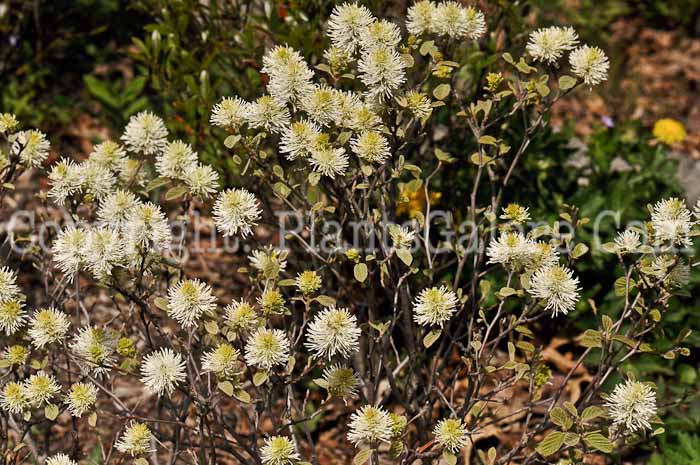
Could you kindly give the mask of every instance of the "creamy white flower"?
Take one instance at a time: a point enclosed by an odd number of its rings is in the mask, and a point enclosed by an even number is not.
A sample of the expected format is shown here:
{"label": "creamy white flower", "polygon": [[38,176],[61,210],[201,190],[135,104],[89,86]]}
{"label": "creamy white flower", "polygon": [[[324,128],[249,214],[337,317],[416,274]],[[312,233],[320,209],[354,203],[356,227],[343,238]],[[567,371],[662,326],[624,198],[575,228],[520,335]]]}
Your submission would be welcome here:
{"label": "creamy white flower", "polygon": [[309,69],[308,65],[300,54],[289,46],[278,46],[267,52],[263,58],[263,65],[262,72],[268,74],[269,80],[267,87],[269,92],[278,102],[282,103],[298,101],[305,98],[313,89],[312,80],[314,76],[314,72]]}
{"label": "creamy white flower", "polygon": [[295,281],[295,285],[298,291],[306,296],[310,295],[314,293],[320,289],[322,284],[322,280],[318,273],[314,271],[308,270],[297,275]]}
{"label": "creamy white flower", "polygon": [[97,375],[100,375],[108,372],[116,361],[115,357],[116,349],[119,337],[117,332],[111,330],[97,327],[86,326],[81,328],[71,344],[71,349],[76,356],[78,364],[84,372],[91,372]]}
{"label": "creamy white flower", "polygon": [[528,272],[533,272],[543,267],[548,267],[556,265],[559,263],[559,254],[555,247],[551,244],[543,241],[539,241],[531,244],[525,267]]}
{"label": "creamy white flower", "polygon": [[339,121],[340,117],[340,111],[337,93],[335,90],[325,85],[316,85],[313,89],[300,103],[301,107],[313,121],[322,126],[327,126],[332,123]]}
{"label": "creamy white flower", "polygon": [[2,113],[0,116],[0,133],[8,133],[14,130],[19,124],[19,123],[15,115],[10,113]]}
{"label": "creamy white flower", "polygon": [[366,27],[372,23],[375,19],[370,11],[366,7],[356,4],[344,3],[335,6],[331,15],[328,21],[328,35],[333,46],[346,50],[349,53],[353,53],[359,44],[361,36],[365,33]]}
{"label": "creamy white flower", "polygon": [[423,0],[413,4],[412,6],[408,8],[407,15],[406,27],[409,33],[418,36],[425,34],[428,34],[434,31],[434,19],[436,12],[436,5],[432,2],[427,0]]}
{"label": "creamy white flower", "polygon": [[237,128],[245,122],[248,111],[248,107],[249,103],[237,97],[224,97],[220,102],[214,105],[210,119],[211,124],[224,128]]}
{"label": "creamy white flower", "polygon": [[382,124],[382,120],[368,103],[364,102],[360,102],[358,97],[358,103],[349,110],[349,114],[343,123],[343,126],[357,131],[377,129]]}
{"label": "creamy white flower", "polygon": [[518,204],[514,203],[509,204],[503,208],[503,212],[500,218],[511,221],[517,224],[523,224],[531,219],[529,209]]}
{"label": "creamy white flower", "polygon": [[66,454],[60,453],[46,459],[45,465],[77,465],[76,461],[70,459],[70,457]]}
{"label": "creamy white flower", "polygon": [[65,399],[65,403],[69,412],[75,417],[82,417],[82,415],[91,410],[97,401],[97,388],[91,383],[83,383],[79,382],[72,385],[68,394]]}
{"label": "creamy white flower", "polygon": [[106,279],[111,275],[114,268],[124,264],[125,253],[125,249],[123,241],[118,232],[110,228],[99,227],[91,229],[87,235],[84,250],[84,259],[86,263],[86,267],[93,275],[98,280]]}
{"label": "creamy white flower", "polygon": [[259,328],[248,338],[245,349],[245,360],[248,365],[268,370],[277,365],[283,365],[287,363],[289,357],[290,343],[287,337],[283,331],[276,329]]}
{"label": "creamy white flower", "polygon": [[534,272],[531,278],[531,287],[527,290],[533,297],[544,300],[546,304],[545,310],[552,310],[552,317],[556,316],[560,313],[566,314],[570,311],[574,309],[579,299],[579,293],[578,278],[573,277],[573,273],[569,268],[558,266],[544,267]]}
{"label": "creamy white flower", "polygon": [[2,267],[0,270],[0,302],[17,299],[21,295],[21,291],[18,285],[16,284],[17,276],[16,272],[7,267]]}
{"label": "creamy white flower", "polygon": [[146,155],[154,155],[162,150],[166,146],[168,132],[164,122],[161,118],[150,112],[145,111],[131,117],[126,127],[121,139],[130,151]]}
{"label": "creamy white flower", "polygon": [[286,309],[284,296],[275,288],[270,287],[263,291],[260,297],[258,297],[257,302],[261,309],[264,315],[277,314],[282,314]]}
{"label": "creamy white flower", "polygon": [[640,236],[639,232],[632,230],[626,230],[623,232],[619,233],[615,240],[615,242],[618,251],[622,254],[634,253],[638,250],[641,245]]}
{"label": "creamy white flower", "polygon": [[136,254],[138,250],[147,251],[153,250],[158,251],[166,250],[170,248],[172,237],[171,231],[167,220],[165,214],[160,207],[150,202],[143,203],[139,202],[128,214],[124,228],[124,235],[127,241],[126,248],[128,255]]}
{"label": "creamy white flower", "polygon": [[401,40],[401,33],[399,28],[394,24],[385,20],[377,20],[368,25],[364,32],[360,35],[359,39],[360,45],[363,49],[367,50],[375,48],[396,48]]}
{"label": "creamy white flower", "polygon": [[596,85],[603,81],[607,80],[607,76],[609,67],[609,60],[603,51],[597,47],[591,47],[586,44],[572,51],[569,57],[572,72],[577,76],[583,80],[585,84],[592,86]]}
{"label": "creamy white flower", "polygon": [[257,315],[253,307],[246,300],[234,301],[231,304],[227,305],[224,310],[224,320],[227,326],[237,332],[248,332],[257,326],[259,322]]}
{"label": "creamy white flower", "polygon": [[445,286],[423,289],[418,295],[415,300],[413,309],[414,317],[414,321],[423,326],[436,325],[442,327],[452,316],[456,312],[459,301],[456,294]]}
{"label": "creamy white flower", "polygon": [[9,363],[11,367],[12,366],[21,366],[25,364],[29,356],[29,349],[22,345],[16,344],[11,346],[6,347],[2,354],[2,359]]}
{"label": "creamy white flower", "polygon": [[118,172],[122,171],[127,161],[127,157],[126,152],[122,146],[112,141],[108,140],[95,146],[89,157],[91,162],[113,171]]}
{"label": "creamy white flower", "polygon": [[144,159],[134,159],[128,158],[119,173],[119,179],[124,185],[136,187],[145,187],[147,182],[149,181],[149,174],[148,170],[144,168]]}
{"label": "creamy white flower", "polygon": [[647,429],[651,429],[651,421],[656,414],[657,409],[656,402],[656,395],[654,390],[650,384],[640,382],[631,380],[627,380],[625,383],[620,383],[614,388],[613,393],[606,399],[605,406],[607,407],[609,417],[613,420],[613,424],[617,426],[624,426],[631,432]]}
{"label": "creamy white flower", "polygon": [[321,146],[313,147],[311,153],[311,157],[309,161],[315,171],[334,180],[336,176],[343,176],[348,168],[349,161],[344,148],[334,148],[328,144],[322,144]]}
{"label": "creamy white flower", "polygon": [[455,455],[457,453],[468,444],[468,434],[464,425],[460,419],[442,419],[437,424],[433,431],[436,441],[443,447]]}
{"label": "creamy white flower", "polygon": [[100,224],[105,227],[111,228],[118,231],[122,231],[127,223],[129,217],[140,203],[132,192],[119,189],[101,200],[97,215]]}
{"label": "creamy white flower", "polygon": [[85,193],[97,199],[101,199],[114,191],[117,181],[117,179],[109,169],[97,163],[88,160],[76,166],[76,169],[81,189]]}
{"label": "creamy white flower", "polygon": [[340,397],[346,398],[354,396],[357,392],[358,378],[353,369],[349,367],[338,365],[333,365],[325,368],[323,372],[323,380],[326,388],[330,394]]}
{"label": "creamy white flower", "polygon": [[339,47],[332,46],[324,51],[324,58],[328,63],[333,71],[337,72],[343,70],[353,61],[353,57],[351,53],[347,50]]}
{"label": "creamy white flower", "polygon": [[391,439],[393,423],[388,412],[385,411],[382,407],[365,405],[351,415],[350,421],[348,426],[349,430],[347,436],[348,440],[357,446],[361,443],[366,443],[370,445],[375,445],[380,442],[387,442]]}
{"label": "creamy white flower", "polygon": [[465,8],[456,1],[447,1],[438,4],[433,15],[433,28],[436,33],[449,36],[456,39],[468,38],[475,41],[479,39],[486,31],[486,25],[483,13],[470,6]]}
{"label": "creamy white flower", "polygon": [[285,260],[289,251],[276,249],[270,246],[253,251],[249,258],[251,266],[259,272],[265,279],[274,279],[278,277],[280,273],[286,269],[287,262]]}
{"label": "creamy white flower", "polygon": [[292,122],[290,126],[281,133],[279,148],[281,153],[285,153],[288,160],[292,161],[298,158],[307,158],[311,152],[311,147],[315,146],[321,133],[318,125],[311,121],[303,119],[303,120]]}
{"label": "creamy white flower", "polygon": [[115,443],[115,447],[122,453],[127,453],[133,457],[135,456],[147,454],[154,451],[154,449],[151,444],[153,440],[153,437],[151,432],[147,425],[143,423],[131,422],[126,428],[119,440]]}
{"label": "creamy white flower", "polygon": [[360,134],[355,136],[350,143],[352,150],[358,157],[368,162],[383,164],[391,155],[389,144],[386,138],[377,131],[364,131]]}
{"label": "creamy white flower", "polygon": [[682,260],[672,255],[662,255],[655,258],[651,264],[652,274],[661,281],[669,288],[679,288],[688,284],[690,280],[690,268],[688,264]]}
{"label": "creamy white flower", "polygon": [[21,163],[28,167],[38,167],[45,161],[49,153],[50,145],[45,134],[37,130],[26,130],[13,135],[10,139],[12,143],[11,147],[11,151],[15,156],[19,155]]}
{"label": "creamy white flower", "polygon": [[265,95],[260,97],[254,102],[247,106],[246,120],[251,128],[263,128],[268,131],[275,133],[280,132],[288,126],[290,122],[290,116],[288,108],[269,95]]}
{"label": "creamy white flower", "polygon": [[415,231],[409,229],[408,227],[396,225],[391,225],[389,228],[389,234],[391,238],[393,247],[396,249],[410,248],[413,244],[415,239]]}
{"label": "creamy white flower", "polygon": [[63,205],[68,198],[81,190],[81,174],[78,166],[74,164],[72,160],[66,159],[61,159],[57,164],[52,167],[48,177],[50,188],[48,195],[58,205]]}
{"label": "creamy white flower", "polygon": [[308,326],[306,346],[313,354],[314,358],[326,358],[330,359],[337,354],[347,358],[359,350],[359,339],[361,335],[361,330],[357,324],[357,318],[345,308],[337,308],[333,307],[323,309]]}
{"label": "creamy white flower", "polygon": [[166,392],[169,396],[175,389],[176,385],[186,380],[185,363],[181,355],[168,348],[163,348],[159,350],[151,353],[144,358],[140,368],[141,376],[141,381],[151,393],[162,396]]}
{"label": "creamy white flower", "polygon": [[405,94],[406,106],[413,114],[417,119],[422,120],[428,118],[432,113],[432,105],[430,100],[424,93],[413,90],[411,90]]}
{"label": "creamy white flower", "polygon": [[53,259],[57,266],[68,278],[71,282],[75,276],[86,262],[86,247],[88,239],[88,234],[85,230],[69,226],[60,233],[57,238],[52,247]]}
{"label": "creamy white flower", "polygon": [[273,436],[264,440],[264,443],[260,450],[260,455],[263,465],[292,465],[301,459],[300,455],[297,453],[295,444],[291,439],[281,436]]}
{"label": "creamy white flower", "polygon": [[4,301],[0,301],[0,332],[4,332],[8,336],[14,334],[19,328],[23,326],[26,320],[26,313],[24,309],[24,303],[18,300],[6,300]]}
{"label": "creamy white flower", "polygon": [[213,209],[214,219],[218,230],[225,236],[232,236],[240,233],[244,238],[252,233],[252,227],[256,226],[261,216],[262,211],[259,203],[253,194],[244,189],[228,189],[220,193],[216,201]]}
{"label": "creamy white flower", "polygon": [[517,232],[502,232],[498,239],[493,239],[489,245],[486,253],[489,258],[488,263],[498,263],[511,270],[521,267],[527,264],[531,257],[532,249],[532,242],[524,237],[523,233]]}
{"label": "creamy white flower", "polygon": [[193,150],[191,146],[180,140],[168,142],[163,149],[156,157],[156,170],[161,177],[177,179],[182,179],[185,173],[194,169],[198,164],[198,155]]}
{"label": "creamy white flower", "polygon": [[198,164],[197,166],[183,173],[183,179],[190,193],[194,196],[203,199],[207,199],[218,190],[219,174],[209,165]]}
{"label": "creamy white flower", "polygon": [[33,406],[40,407],[48,403],[54,396],[60,392],[60,387],[53,375],[48,374],[43,371],[38,371],[37,373],[32,375],[22,383],[22,387],[24,395]]}
{"label": "creamy white flower", "polygon": [[673,245],[679,245],[690,247],[692,244],[690,233],[693,224],[691,213],[683,200],[676,198],[669,198],[658,202],[654,205],[651,217],[652,226],[654,230],[655,239],[660,242],[669,242]]}
{"label": "creamy white flower", "polygon": [[0,393],[0,407],[11,414],[19,414],[29,408],[30,404],[29,399],[25,396],[25,391],[22,384],[15,382],[10,382],[5,385]]}
{"label": "creamy white flower", "polygon": [[51,343],[63,340],[70,326],[70,320],[66,314],[51,307],[36,311],[30,320],[28,334],[32,342],[37,348],[41,348]]}
{"label": "creamy white flower", "polygon": [[240,355],[238,350],[228,343],[221,343],[215,348],[205,353],[202,357],[202,370],[205,372],[213,373],[225,379],[230,379],[239,373],[238,364],[238,359]]}
{"label": "creamy white flower", "polygon": [[392,96],[395,91],[406,81],[406,77],[405,73],[406,63],[395,50],[378,48],[363,52],[358,64],[358,69],[362,83],[368,87],[368,95],[381,101]]}
{"label": "creamy white flower", "polygon": [[527,46],[527,50],[530,55],[536,61],[541,61],[551,65],[555,63],[568,51],[573,49],[578,44],[578,35],[572,27],[561,27],[553,26],[551,27],[538,29],[530,34]]}
{"label": "creamy white flower", "polygon": [[168,314],[185,328],[190,328],[195,325],[197,321],[202,315],[213,314],[216,308],[216,298],[212,293],[211,288],[205,283],[197,279],[185,280],[179,282],[168,290]]}

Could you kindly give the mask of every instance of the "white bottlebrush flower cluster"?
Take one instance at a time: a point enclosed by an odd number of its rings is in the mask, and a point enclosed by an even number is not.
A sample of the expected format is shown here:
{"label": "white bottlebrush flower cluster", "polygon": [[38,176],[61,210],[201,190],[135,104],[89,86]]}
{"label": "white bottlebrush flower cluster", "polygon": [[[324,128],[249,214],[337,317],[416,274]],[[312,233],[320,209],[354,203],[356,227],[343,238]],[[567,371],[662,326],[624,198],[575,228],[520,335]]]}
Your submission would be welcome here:
{"label": "white bottlebrush flower cluster", "polygon": [[[239,436],[251,444],[230,449],[270,465],[294,465],[302,460],[304,438],[297,434],[297,412],[307,415],[310,399],[319,410],[308,419],[316,420],[332,402],[362,402],[345,425],[347,441],[372,454],[405,454],[416,427],[404,431],[409,418],[433,435],[446,460],[469,444],[469,435],[478,430],[480,418],[453,402],[458,392],[440,377],[460,365],[454,379],[472,369],[487,392],[490,372],[514,370],[516,381],[504,375],[497,382],[512,386],[526,374],[537,383],[548,377],[546,366],[535,374],[535,357],[520,357],[537,343],[528,326],[543,314],[567,314],[576,307],[582,291],[572,269],[575,255],[563,266],[557,247],[569,241],[558,230],[519,232],[530,219],[530,209],[513,203],[503,209],[500,225],[494,210],[475,208],[472,214],[484,216],[478,234],[500,231],[484,252],[481,235],[473,265],[457,242],[448,244],[455,255],[445,262],[425,251],[435,235],[415,217],[409,226],[378,227],[377,238],[391,242],[372,253],[334,250],[325,257],[306,247],[314,258],[274,247],[263,218],[271,218],[277,205],[295,206],[297,194],[317,221],[341,212],[344,221],[400,216],[394,187],[417,193],[408,203],[431,202],[425,166],[416,164],[433,141],[419,142],[432,114],[447,103],[430,86],[434,77],[450,89],[459,80],[446,81],[456,64],[442,52],[453,45],[475,47],[486,32],[486,19],[480,11],[456,1],[420,1],[409,7],[406,39],[396,23],[374,17],[368,8],[355,3],[336,4],[326,29],[332,46],[322,54],[306,54],[308,60],[327,60],[311,68],[303,53],[285,45],[272,46],[261,58],[267,93],[250,102],[227,96],[213,107],[209,122],[227,132],[226,147],[250,147],[250,165],[261,184],[219,190],[219,174],[201,162],[193,144],[170,139],[164,120],[146,111],[131,118],[119,142],[104,141],[81,163],[64,157],[50,171],[48,197],[77,220],[96,220],[66,227],[55,236],[46,281],[56,282],[55,291],[43,303],[22,294],[14,270],[0,267],[0,332],[13,340],[3,348],[1,362],[8,375],[0,393],[0,407],[18,420],[44,415],[49,420],[60,404],[75,421],[89,413],[91,423],[107,402],[123,419],[114,448],[138,459],[162,446],[196,443],[166,436],[171,428],[194,435],[192,412],[211,437],[211,448],[240,435],[235,429],[220,432],[207,423],[225,408],[255,411],[255,425],[269,429]],[[667,292],[688,282],[691,262],[673,255],[673,246],[692,246],[700,205],[692,212],[677,198],[656,204],[648,230],[661,252],[648,253],[637,230],[623,231],[613,243],[620,254],[646,254],[639,271],[654,278],[652,285]],[[200,207],[212,218],[211,235],[247,237],[258,231],[260,242],[243,246],[235,261],[246,284],[228,287],[238,297],[221,310],[217,298],[230,281],[191,279],[188,257],[189,227],[182,238],[182,262],[175,261],[168,218],[181,220]],[[531,58],[553,72],[567,52],[572,73],[591,86],[607,78],[608,60],[600,49],[579,44],[574,29],[555,27],[534,31],[526,48]],[[631,381],[617,387],[606,403],[613,429],[648,430],[657,410],[652,387]],[[44,134],[32,130],[14,134],[16,119],[0,114],[0,133],[11,135],[12,152],[27,168],[45,163],[49,148]],[[122,384],[131,376],[140,379],[139,389],[157,397],[133,404],[120,399]],[[409,85],[413,65],[432,63],[417,85]],[[444,336],[443,344],[421,346],[414,333]],[[429,378],[419,409],[399,396],[420,391]],[[68,455],[57,454],[46,460],[54,465],[72,464]],[[499,110],[481,103],[467,117]],[[509,283],[496,295],[491,284],[506,275]],[[498,179],[500,166],[488,164],[489,179]],[[326,391],[328,398],[320,403],[311,383]],[[449,161],[436,149],[439,162],[434,175]],[[350,285],[343,274],[348,264],[355,271]],[[293,239],[313,239],[313,232],[304,230]],[[271,179],[276,197],[263,196]],[[403,418],[391,412],[400,398]],[[461,274],[473,273],[472,286],[466,285]],[[510,96],[489,89],[502,103]],[[519,340],[504,336],[512,325]],[[170,419],[149,416],[173,411]],[[397,345],[399,333],[411,347]],[[309,398],[298,403],[301,386]],[[500,347],[508,345],[507,362]],[[462,262],[453,276],[453,262]],[[288,409],[276,419],[277,408]]]}
{"label": "white bottlebrush flower cluster", "polygon": [[168,348],[164,348],[147,355],[144,359],[141,366],[141,381],[151,393],[156,394],[160,396],[172,394],[178,384],[184,382],[187,377],[185,370],[185,363],[181,355]]}
{"label": "white bottlebrush flower cluster", "polygon": [[418,36],[428,34],[444,35],[454,39],[467,39],[475,41],[482,37],[486,31],[486,22],[484,14],[473,7],[465,7],[457,1],[448,1],[437,3],[431,1],[423,0],[412,5],[408,10],[406,27],[410,33]]}
{"label": "white bottlebrush flower cluster", "polygon": [[351,415],[349,424],[347,437],[349,441],[357,445],[364,443],[375,446],[383,442],[387,442],[391,439],[393,422],[389,413],[380,406],[365,405]]}
{"label": "white bottlebrush flower cluster", "polygon": [[589,86],[594,86],[607,79],[609,64],[608,58],[600,48],[587,45],[577,46],[579,41],[578,35],[572,27],[563,27],[554,26],[546,28],[539,29],[531,33],[527,46],[527,51],[534,61],[539,61],[551,66],[558,66],[558,61],[565,53],[570,52],[569,61],[571,72]]}
{"label": "white bottlebrush flower cluster", "polygon": [[457,306],[459,302],[456,294],[445,286],[424,289],[419,293],[415,300],[413,309],[414,315],[414,320],[419,324],[423,326],[435,325],[441,327],[448,321],[457,310]]}
{"label": "white bottlebrush flower cluster", "polygon": [[216,297],[213,296],[211,288],[205,283],[197,279],[180,281],[168,290],[168,315],[179,323],[184,328],[191,328],[204,315],[209,315],[213,314],[216,307]]}
{"label": "white bottlebrush flower cluster", "polygon": [[[516,272],[523,273],[528,276],[529,286],[527,290],[529,294],[543,302],[546,310],[551,310],[553,318],[560,313],[566,314],[575,308],[580,295],[579,279],[573,276],[573,271],[566,267],[559,265],[559,256],[554,246],[546,242],[536,241],[517,231],[506,230],[502,232],[498,238],[492,240],[487,249],[486,253],[489,258],[488,263],[500,264],[512,273]],[[530,219],[527,210],[513,203],[505,209],[502,218],[510,220],[517,225]]]}
{"label": "white bottlebrush flower cluster", "polygon": [[345,358],[349,357],[359,349],[359,342],[361,331],[357,324],[357,318],[344,308],[327,308],[318,313],[309,325],[306,346],[317,357],[330,359],[337,354]]}
{"label": "white bottlebrush flower cluster", "polygon": [[627,428],[628,432],[632,432],[651,428],[651,422],[657,411],[656,400],[656,394],[652,386],[648,384],[629,379],[617,385],[607,399],[605,405],[608,410],[608,414],[612,420],[614,425]]}

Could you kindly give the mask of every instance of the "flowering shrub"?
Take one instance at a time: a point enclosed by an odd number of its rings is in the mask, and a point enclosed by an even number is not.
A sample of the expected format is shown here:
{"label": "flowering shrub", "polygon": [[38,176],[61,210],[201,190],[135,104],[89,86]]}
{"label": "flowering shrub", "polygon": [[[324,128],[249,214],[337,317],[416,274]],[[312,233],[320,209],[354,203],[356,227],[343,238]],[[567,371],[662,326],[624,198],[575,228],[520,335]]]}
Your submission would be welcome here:
{"label": "flowering shrub", "polygon": [[[477,49],[488,32],[483,12],[451,1],[436,4],[425,0],[410,6],[403,25],[374,17],[367,8],[349,2],[335,7],[326,27],[330,43],[322,63],[311,69],[301,51],[277,43],[262,58],[267,92],[252,101],[226,95],[212,110],[210,121],[239,171],[222,189],[221,174],[200,161],[194,147],[170,136],[163,119],[147,111],[130,118],[119,141],[103,141],[83,162],[64,157],[48,169],[49,188],[36,198],[69,213],[56,234],[37,234],[11,244],[18,260],[0,268],[0,331],[4,334],[1,399],[4,455],[13,463],[45,459],[48,464],[73,464],[81,460],[81,443],[98,444],[98,463],[130,459],[139,464],[151,462],[293,464],[318,463],[318,428],[337,424],[356,463],[406,463],[469,460],[475,439],[494,426],[512,431],[516,440],[477,454],[483,464],[532,463],[560,457],[563,463],[579,463],[585,454],[609,454],[660,432],[655,386],[631,377],[613,387],[605,383],[629,360],[641,353],[669,358],[688,354],[681,337],[671,349],[651,344],[670,298],[688,284],[691,247],[700,215],[675,197],[655,203],[648,223],[623,230],[602,247],[619,259],[618,316],[598,314],[595,302],[581,302],[582,286],[574,271],[589,249],[575,233],[591,220],[569,205],[554,223],[532,221],[528,207],[506,202],[515,170],[536,133],[544,128],[550,107],[578,87],[589,88],[606,79],[609,62],[601,49],[581,44],[574,29],[555,27],[533,31],[522,58],[505,52],[476,101],[461,98],[468,82],[451,59]],[[591,311],[600,325],[582,333],[575,363],[557,379],[542,352],[548,341],[536,333],[543,318],[563,319],[577,307]],[[3,201],[22,171],[42,167],[50,148],[39,131],[21,130],[12,114],[0,117],[6,147],[0,155]],[[193,272],[190,254],[200,252],[203,230],[225,254],[251,253],[239,271],[247,280],[209,282]],[[460,211],[438,211],[434,185],[447,195],[457,169],[470,172],[471,190]],[[594,353],[598,360],[586,388],[572,391],[570,380]],[[440,144],[446,130],[466,141],[460,153],[448,153]],[[72,431],[71,442],[46,440],[59,428]],[[40,277],[28,290],[25,284],[31,264]],[[517,139],[510,129],[522,125]]]}

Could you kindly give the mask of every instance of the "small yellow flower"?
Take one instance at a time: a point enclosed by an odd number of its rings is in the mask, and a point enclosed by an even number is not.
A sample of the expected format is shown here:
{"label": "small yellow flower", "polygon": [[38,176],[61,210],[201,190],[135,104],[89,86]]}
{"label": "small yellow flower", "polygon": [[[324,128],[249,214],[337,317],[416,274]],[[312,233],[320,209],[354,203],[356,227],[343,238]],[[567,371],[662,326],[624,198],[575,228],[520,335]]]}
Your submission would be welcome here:
{"label": "small yellow flower", "polygon": [[670,145],[676,143],[684,141],[687,135],[684,125],[680,121],[669,118],[663,118],[655,122],[653,130],[653,135],[662,142]]}
{"label": "small yellow flower", "polygon": [[[407,201],[398,201],[396,208],[396,215],[408,214],[409,218],[415,218],[419,213],[423,213],[425,211],[426,203],[425,194],[423,189],[419,189],[415,192],[402,191],[400,196],[400,200],[407,199]],[[439,202],[443,194],[439,192],[430,192],[429,197],[431,206]]]}

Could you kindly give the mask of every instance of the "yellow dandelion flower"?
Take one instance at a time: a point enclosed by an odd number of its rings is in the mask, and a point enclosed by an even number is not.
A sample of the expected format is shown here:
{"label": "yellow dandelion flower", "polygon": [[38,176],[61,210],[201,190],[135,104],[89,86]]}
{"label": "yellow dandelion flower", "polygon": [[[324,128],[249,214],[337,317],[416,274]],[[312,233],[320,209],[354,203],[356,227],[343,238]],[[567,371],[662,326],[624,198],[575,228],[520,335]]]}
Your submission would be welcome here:
{"label": "yellow dandelion flower", "polygon": [[663,118],[656,121],[653,130],[653,135],[662,142],[669,145],[684,141],[687,135],[684,125],[680,121],[669,118]]}

